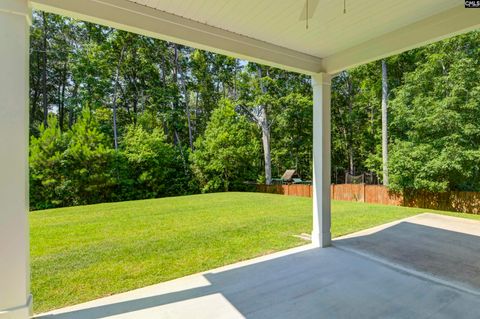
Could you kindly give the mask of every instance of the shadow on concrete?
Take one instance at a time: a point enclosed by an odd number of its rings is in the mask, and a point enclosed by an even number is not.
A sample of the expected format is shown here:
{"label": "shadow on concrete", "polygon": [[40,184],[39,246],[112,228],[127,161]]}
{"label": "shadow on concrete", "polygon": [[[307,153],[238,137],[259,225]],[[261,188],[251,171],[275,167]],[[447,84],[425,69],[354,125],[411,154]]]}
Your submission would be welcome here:
{"label": "shadow on concrete", "polygon": [[[208,273],[203,275],[211,285],[186,290],[136,299],[58,314],[35,317],[39,319],[82,319],[89,318],[94,319],[128,313],[220,293],[244,316],[260,311],[267,309],[273,316],[256,315],[251,318],[292,318],[287,314],[295,309],[286,310],[284,305],[333,283],[333,278],[321,278],[319,264],[316,258],[311,258],[321,253],[318,248],[274,259],[217,273]],[[191,318],[195,318],[194,313]],[[314,303],[315,299],[310,301]]]}
{"label": "shadow on concrete", "polygon": [[[131,318],[140,318],[134,312],[188,301],[193,299],[219,294],[244,318],[304,319],[309,318],[478,318],[480,306],[480,296],[400,271],[354,253],[333,247],[326,249],[311,249],[240,267],[202,275],[211,283],[207,286],[182,290],[180,285],[175,292],[149,295],[132,295],[131,299],[62,313],[42,316],[37,319],[97,319],[111,316],[131,314]],[[409,223],[401,223],[373,234],[335,241],[335,245],[368,253],[402,265],[476,286],[480,284],[480,237]],[[219,305],[213,303],[194,308],[189,316],[177,316],[170,314],[169,318],[199,318],[202,312],[202,318],[218,318],[207,313]],[[224,312],[222,318],[231,318]],[[163,318],[159,315],[147,318]]]}
{"label": "shadow on concrete", "polygon": [[349,248],[387,261],[391,263],[449,281],[453,281],[474,289],[480,289],[480,237],[463,233],[406,222],[402,222],[383,230],[369,235],[336,240],[335,244],[339,247]]}
{"label": "shadow on concrete", "polygon": [[[221,293],[244,317],[250,313],[267,308],[274,318],[292,318],[287,316],[284,309],[278,312],[276,308],[283,308],[282,304],[299,298],[303,298],[313,291],[321,289],[333,283],[333,281],[318,276],[320,272],[314,257],[312,256],[326,254],[318,249],[305,251],[263,262],[217,273],[202,274],[210,283],[210,285],[186,290],[110,304],[59,314],[36,317],[38,319],[74,319],[78,318],[87,319],[102,318],[141,310],[201,297]],[[315,294],[310,294],[310,298],[315,298]],[[260,318],[268,318],[261,316],[254,316]],[[317,278],[312,281],[312,276]]]}

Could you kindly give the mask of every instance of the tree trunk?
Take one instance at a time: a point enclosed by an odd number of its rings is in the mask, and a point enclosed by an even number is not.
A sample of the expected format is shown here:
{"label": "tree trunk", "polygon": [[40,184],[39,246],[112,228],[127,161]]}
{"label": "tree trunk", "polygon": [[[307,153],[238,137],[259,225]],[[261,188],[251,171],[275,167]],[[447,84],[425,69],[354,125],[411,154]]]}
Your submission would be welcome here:
{"label": "tree trunk", "polygon": [[[177,90],[175,95],[174,100],[172,107],[173,115],[174,115],[173,119],[174,119],[172,124],[173,128],[174,136],[173,135],[174,141],[174,145],[179,146],[180,144],[179,136],[176,125],[177,125],[176,120],[175,121],[176,117],[175,115],[177,110],[178,110],[179,102],[178,90]],[[179,85],[178,84],[178,74],[179,70],[178,61],[178,47],[175,43],[174,46],[174,64],[173,81],[177,89],[178,89]]]}
{"label": "tree trunk", "polygon": [[386,61],[382,59],[382,149],[383,171],[383,185],[388,186],[388,111],[388,85],[387,68]]}
{"label": "tree trunk", "polygon": [[265,114],[260,116],[264,119],[258,124],[260,124],[262,132],[262,141],[264,153],[265,171],[265,180],[267,185],[270,185],[272,183],[271,166],[271,161],[270,138],[270,128],[267,119],[265,109],[263,106],[262,111]]}
{"label": "tree trunk", "polygon": [[198,88],[197,91],[195,93],[195,104],[194,108],[193,113],[195,116],[193,120],[192,122],[191,120],[192,132],[192,140],[194,140],[196,135],[197,135],[197,120],[199,117],[199,95]]}
{"label": "tree trunk", "polygon": [[123,59],[124,49],[125,51],[125,45],[122,49],[119,60],[117,65],[114,84],[113,106],[113,119],[114,147],[116,152],[118,149],[118,143],[117,122],[117,89],[119,78],[120,67]]}
{"label": "tree trunk", "polygon": [[142,89],[140,93],[141,105],[141,113],[142,115],[145,111],[145,100],[146,98],[144,94],[144,89],[143,89],[145,86],[143,83],[142,88]]}
{"label": "tree trunk", "polygon": [[[354,130],[352,123],[350,123],[350,127],[348,135],[349,136],[348,143],[349,168],[350,174],[354,176],[355,174],[354,150],[354,134],[353,130]],[[349,114],[349,118],[351,119],[353,111],[353,84],[349,78],[348,82],[348,100]]]}
{"label": "tree trunk", "polygon": [[29,120],[30,122],[30,128],[33,128],[33,124],[35,123],[37,111],[38,101],[40,97],[41,93],[40,83],[41,81],[40,77],[42,70],[40,53],[41,52],[37,51],[36,56],[37,56],[36,61],[36,72],[32,72],[35,74],[35,73],[39,76],[32,76],[33,84],[32,86],[33,92],[31,111]]}
{"label": "tree trunk", "polygon": [[[186,107],[187,121],[188,127],[189,141],[189,145],[191,150],[194,151],[193,135],[192,126],[191,113],[189,105],[189,99],[187,99],[186,102]],[[185,90],[185,94],[188,94],[187,90],[186,92]]]}
{"label": "tree trunk", "polygon": [[[162,54],[161,57],[161,69],[160,67],[161,72],[162,86],[165,91],[167,86],[166,79],[166,67],[165,54]],[[169,131],[168,124],[165,119],[165,117],[163,117],[162,122],[164,133],[168,140],[169,136]]]}
{"label": "tree trunk", "polygon": [[63,67],[62,76],[61,90],[60,94],[59,113],[59,125],[60,131],[63,131],[64,126],[65,110],[65,92],[67,84],[67,62],[65,62]]}
{"label": "tree trunk", "polygon": [[190,148],[193,152],[194,149],[193,144],[192,124],[191,120],[190,105],[190,99],[186,84],[186,73],[182,68],[178,68],[181,73],[181,80],[183,93],[185,97],[185,111],[187,116],[187,120],[189,139],[189,144]]}
{"label": "tree trunk", "polygon": [[48,125],[48,107],[47,84],[47,30],[47,17],[45,12],[42,12],[43,26],[43,61],[42,82],[42,86],[43,108],[43,120],[45,127]]}
{"label": "tree trunk", "polygon": [[[74,105],[71,103],[68,110],[69,114],[67,115],[69,116],[68,123],[68,127],[70,130],[74,122]],[[72,96],[72,100],[75,105],[77,104],[77,99],[79,84],[76,82],[75,82],[73,91]]]}
{"label": "tree trunk", "polygon": [[353,144],[352,141],[349,145],[349,152],[348,150],[349,158],[349,170],[351,175],[355,175],[354,157],[354,153]]}
{"label": "tree trunk", "polygon": [[[271,161],[270,138],[270,126],[269,126],[267,110],[265,105],[261,105],[257,107],[261,108],[258,112],[257,122],[260,127],[262,131],[262,141],[264,154],[265,176],[265,181],[268,186],[272,183],[271,166]],[[262,82],[262,76],[263,78],[261,67],[257,65],[257,70],[261,89],[263,94],[265,94],[266,90]]]}

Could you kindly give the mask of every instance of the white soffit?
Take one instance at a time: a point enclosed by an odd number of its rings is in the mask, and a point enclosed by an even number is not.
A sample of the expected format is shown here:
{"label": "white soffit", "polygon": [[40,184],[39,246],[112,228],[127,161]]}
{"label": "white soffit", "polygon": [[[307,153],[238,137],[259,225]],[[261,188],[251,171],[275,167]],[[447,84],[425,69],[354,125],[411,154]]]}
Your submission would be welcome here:
{"label": "white soffit", "polygon": [[347,68],[397,53],[480,27],[480,9],[464,9],[464,0],[346,0],[347,13],[343,14],[344,0],[309,0],[310,16],[308,30],[303,16],[306,0],[30,0],[34,8],[61,14],[207,50],[308,74],[323,72],[335,73]]}

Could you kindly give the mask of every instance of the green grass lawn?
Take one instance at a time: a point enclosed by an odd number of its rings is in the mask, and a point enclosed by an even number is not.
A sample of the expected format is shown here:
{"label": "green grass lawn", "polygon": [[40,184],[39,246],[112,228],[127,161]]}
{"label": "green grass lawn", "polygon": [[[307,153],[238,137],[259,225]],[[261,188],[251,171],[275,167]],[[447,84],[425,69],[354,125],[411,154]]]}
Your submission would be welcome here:
{"label": "green grass lawn", "polygon": [[[41,312],[153,284],[306,243],[292,235],[310,233],[312,201],[308,198],[256,193],[219,193],[139,201],[103,204],[30,212],[32,283],[35,313]],[[420,209],[336,201],[332,205],[332,232],[335,237],[427,211]],[[480,219],[480,216],[440,212],[444,214]]]}

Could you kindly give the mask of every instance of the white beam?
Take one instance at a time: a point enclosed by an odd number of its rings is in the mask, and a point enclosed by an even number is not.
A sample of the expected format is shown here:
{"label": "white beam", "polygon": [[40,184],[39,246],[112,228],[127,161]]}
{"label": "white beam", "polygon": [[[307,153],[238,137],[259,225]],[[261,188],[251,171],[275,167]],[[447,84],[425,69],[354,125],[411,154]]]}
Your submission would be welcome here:
{"label": "white beam", "polygon": [[156,38],[247,60],[306,74],[320,72],[321,62],[320,58],[251,38],[165,12],[124,0],[31,0],[32,8],[66,16]]}
{"label": "white beam", "polygon": [[313,201],[313,220],[312,243],[318,247],[328,247],[331,243],[331,203],[330,194],[331,180],[330,176],[331,156],[331,125],[330,121],[331,117],[331,76],[325,73],[321,73],[312,76],[313,102]]}
{"label": "white beam", "polygon": [[465,9],[462,0],[462,5],[435,15],[392,32],[365,42],[359,45],[338,53],[332,55],[323,59],[323,70],[331,74],[337,73],[346,69],[384,58],[390,56],[415,48],[423,46],[450,37],[480,28],[480,11],[477,9]]}
{"label": "white beam", "polygon": [[31,297],[29,293],[29,241],[27,216],[28,210],[28,100],[29,66],[28,59],[29,37],[29,24],[30,16],[28,6],[28,0],[1,0],[0,5],[0,155],[0,318],[19,319],[29,318],[31,305]]}

